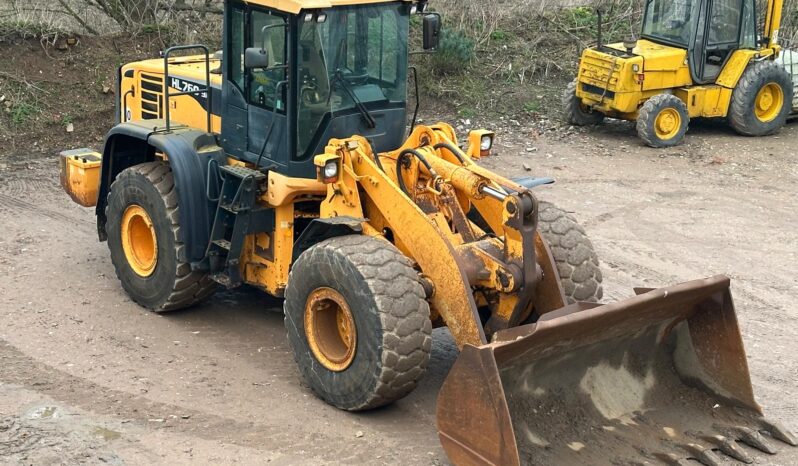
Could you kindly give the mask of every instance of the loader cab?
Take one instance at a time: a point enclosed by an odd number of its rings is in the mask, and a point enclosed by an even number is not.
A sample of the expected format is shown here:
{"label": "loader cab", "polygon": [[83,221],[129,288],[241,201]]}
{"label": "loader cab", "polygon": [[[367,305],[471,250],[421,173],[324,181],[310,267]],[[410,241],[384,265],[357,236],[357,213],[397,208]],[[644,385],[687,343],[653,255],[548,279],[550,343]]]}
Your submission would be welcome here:
{"label": "loader cab", "polygon": [[687,50],[689,66],[693,80],[697,84],[711,83],[716,80],[733,52],[739,49],[755,49],[757,45],[755,13],[755,0],[648,0],[646,3],[641,37],[657,43]]}
{"label": "loader cab", "polygon": [[280,6],[281,2],[247,2],[229,1],[226,10],[224,38],[222,144],[226,152],[235,158],[276,170],[291,177],[316,177],[312,157],[322,152],[330,138],[344,138],[357,134],[368,138],[377,152],[397,149],[403,142],[407,114],[408,40],[410,15],[415,9],[413,3],[406,1],[368,3],[363,5],[347,5],[342,2],[330,8],[306,10],[291,14],[266,6],[271,3]]}

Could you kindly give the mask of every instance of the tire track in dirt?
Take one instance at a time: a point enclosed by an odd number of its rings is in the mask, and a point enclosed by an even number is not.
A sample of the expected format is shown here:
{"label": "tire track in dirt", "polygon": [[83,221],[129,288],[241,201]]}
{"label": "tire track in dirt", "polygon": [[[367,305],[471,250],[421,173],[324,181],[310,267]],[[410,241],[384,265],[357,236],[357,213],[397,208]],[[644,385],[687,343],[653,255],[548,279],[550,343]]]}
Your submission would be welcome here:
{"label": "tire track in dirt", "polygon": [[0,193],[0,212],[7,212],[13,214],[22,212],[33,213],[60,222],[64,222],[88,231],[93,231],[93,223],[84,219],[79,219],[53,210],[30,203],[17,198],[16,196]]}
{"label": "tire track in dirt", "polygon": [[[245,422],[179,406],[157,402],[128,393],[100,386],[89,381],[66,373],[26,355],[4,340],[0,339],[0,380],[5,384],[17,385],[29,388],[63,403],[102,415],[107,415],[131,421],[142,427],[152,429],[154,424],[158,425],[155,430],[166,429],[170,432],[178,433],[213,441],[218,441],[244,447],[257,448],[262,446],[265,438],[272,445],[285,445],[283,453],[293,454],[300,450],[325,457],[332,461],[354,456],[355,452],[349,447],[340,446],[340,450],[330,446],[342,443],[335,438],[316,431],[304,438],[283,425],[269,425],[261,423]],[[368,450],[388,452],[396,448],[372,437]],[[179,419],[169,419],[170,415],[177,415]],[[153,424],[152,419],[164,420]]]}

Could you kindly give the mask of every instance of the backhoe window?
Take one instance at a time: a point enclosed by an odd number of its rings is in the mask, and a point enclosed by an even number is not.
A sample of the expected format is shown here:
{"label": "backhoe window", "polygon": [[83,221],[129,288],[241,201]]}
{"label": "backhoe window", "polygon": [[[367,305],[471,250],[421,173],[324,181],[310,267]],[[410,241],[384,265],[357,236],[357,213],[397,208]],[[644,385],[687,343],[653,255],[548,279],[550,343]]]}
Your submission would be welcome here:
{"label": "backhoe window", "polygon": [[648,0],[646,8],[642,32],[643,36],[688,48],[692,35],[695,31],[699,13],[700,0]]}
{"label": "backhoe window", "polygon": [[738,43],[742,4],[741,0],[713,0],[711,8],[710,20],[709,45],[732,43]]}
{"label": "backhoe window", "polygon": [[409,7],[405,4],[382,4],[375,6],[364,6],[342,7],[326,10],[327,19],[324,23],[306,22],[301,25],[299,44],[299,76],[300,86],[298,120],[299,126],[297,154],[298,158],[306,158],[323,120],[332,114],[357,113],[357,103],[352,97],[351,93],[367,108],[384,108],[386,104],[406,102],[407,62],[407,39],[409,27]]}

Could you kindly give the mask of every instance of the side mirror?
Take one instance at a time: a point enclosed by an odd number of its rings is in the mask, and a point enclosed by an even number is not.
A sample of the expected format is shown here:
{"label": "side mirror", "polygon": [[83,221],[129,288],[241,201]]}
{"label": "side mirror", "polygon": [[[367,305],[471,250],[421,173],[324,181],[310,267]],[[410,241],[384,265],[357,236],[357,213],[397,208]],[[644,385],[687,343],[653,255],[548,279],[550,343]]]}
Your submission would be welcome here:
{"label": "side mirror", "polygon": [[269,68],[269,54],[265,48],[257,47],[252,47],[245,50],[244,61],[244,65],[246,69]]}
{"label": "side mirror", "polygon": [[439,14],[425,14],[423,21],[423,49],[426,51],[434,50],[438,48],[440,39],[441,25],[441,18]]}

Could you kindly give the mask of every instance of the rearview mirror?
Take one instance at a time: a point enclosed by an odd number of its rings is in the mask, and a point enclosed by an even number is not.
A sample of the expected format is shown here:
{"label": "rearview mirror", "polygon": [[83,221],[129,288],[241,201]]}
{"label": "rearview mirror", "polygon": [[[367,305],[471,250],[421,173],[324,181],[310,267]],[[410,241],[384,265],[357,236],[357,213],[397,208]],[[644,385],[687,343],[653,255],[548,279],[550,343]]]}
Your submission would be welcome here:
{"label": "rearview mirror", "polygon": [[439,14],[431,13],[433,14],[425,14],[423,21],[423,49],[426,51],[434,50],[438,48],[440,39],[441,25],[441,18]]}
{"label": "rearview mirror", "polygon": [[257,47],[252,47],[245,50],[244,62],[245,68],[249,69],[264,68],[269,68],[269,55],[265,48]]}

